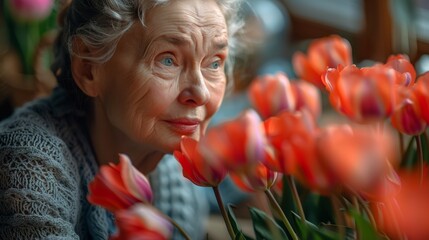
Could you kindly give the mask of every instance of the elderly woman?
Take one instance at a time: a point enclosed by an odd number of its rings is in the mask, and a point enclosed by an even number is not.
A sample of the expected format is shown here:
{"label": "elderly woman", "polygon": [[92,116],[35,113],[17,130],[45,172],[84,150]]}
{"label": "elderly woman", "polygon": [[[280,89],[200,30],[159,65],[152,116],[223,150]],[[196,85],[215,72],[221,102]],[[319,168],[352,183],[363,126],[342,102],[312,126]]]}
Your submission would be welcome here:
{"label": "elderly woman", "polygon": [[0,124],[0,239],[106,239],[114,230],[114,221],[111,215],[103,209],[89,204],[87,200],[88,184],[94,177],[100,165],[117,160],[119,152],[127,154],[140,171],[150,175],[155,197],[155,205],[182,225],[194,239],[202,238],[204,205],[190,183],[183,179],[178,165],[166,159],[160,162],[162,156],[178,147],[182,134],[197,139],[204,133],[211,118],[221,104],[227,84],[227,73],[233,68],[227,64],[233,51],[234,33],[238,22],[236,11],[240,4],[238,0],[73,0],[68,8],[64,10],[62,27],[55,49],[56,62],[52,68],[58,79],[59,86],[50,97],[33,102],[16,111],[14,115]]}

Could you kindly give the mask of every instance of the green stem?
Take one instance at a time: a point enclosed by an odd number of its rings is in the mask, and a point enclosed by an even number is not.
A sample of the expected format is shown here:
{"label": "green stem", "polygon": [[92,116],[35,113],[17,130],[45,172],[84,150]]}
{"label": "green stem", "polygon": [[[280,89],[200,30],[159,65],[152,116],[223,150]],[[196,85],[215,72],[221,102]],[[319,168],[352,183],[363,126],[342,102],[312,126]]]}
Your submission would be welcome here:
{"label": "green stem", "polygon": [[356,196],[358,195],[354,195],[353,197],[352,195],[352,201],[355,208],[358,214],[362,213],[360,211],[360,205],[357,197]]}
{"label": "green stem", "polygon": [[[361,214],[360,209],[359,203],[357,198],[355,194],[353,197],[352,195],[352,202],[356,210],[356,211],[359,215]],[[358,231],[356,231],[356,239],[361,239],[360,232]],[[354,225],[355,225],[355,229],[358,229],[357,223],[355,220]]]}
{"label": "green stem", "polygon": [[305,215],[301,201],[297,189],[294,177],[292,176],[288,176],[288,178],[287,178],[289,186],[292,191],[292,195],[300,216],[303,223],[307,222],[306,221]]}
{"label": "green stem", "polygon": [[377,229],[377,225],[375,219],[366,202],[359,196],[357,196],[357,198],[359,202],[367,216],[368,216],[369,220],[374,227],[376,229]]}
{"label": "green stem", "polygon": [[330,198],[333,209],[336,222],[337,227],[338,225],[340,239],[345,239],[346,230],[346,226],[344,216],[341,212],[341,208],[343,208],[340,200],[339,200],[337,195],[331,195]]}
{"label": "green stem", "polygon": [[212,187],[219,207],[222,215],[223,216],[226,227],[231,238],[232,239],[234,240],[235,238],[236,237],[231,224],[230,219],[229,219],[225,208],[222,200],[221,195],[217,186],[213,186],[215,187]]}
{"label": "green stem", "polygon": [[281,208],[278,203],[269,189],[268,188],[265,192],[269,201],[271,205],[277,213],[279,216],[280,214],[281,219],[285,225],[287,229],[292,237],[292,239],[297,240],[299,239],[297,235],[293,229],[289,221]]}
{"label": "green stem", "polygon": [[418,159],[420,170],[420,184],[422,184],[424,175],[424,166],[423,157],[422,142],[420,136],[415,136],[417,147]]}
{"label": "green stem", "polygon": [[183,237],[187,240],[191,240],[191,238],[189,236],[179,224],[173,219],[167,215],[164,214],[164,216],[170,223],[176,227]]}

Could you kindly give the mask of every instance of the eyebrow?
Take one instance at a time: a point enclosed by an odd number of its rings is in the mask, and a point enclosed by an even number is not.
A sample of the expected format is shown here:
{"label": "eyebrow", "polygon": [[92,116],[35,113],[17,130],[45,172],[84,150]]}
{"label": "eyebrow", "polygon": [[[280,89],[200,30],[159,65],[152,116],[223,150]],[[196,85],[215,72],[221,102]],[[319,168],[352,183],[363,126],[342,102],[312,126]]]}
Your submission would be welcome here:
{"label": "eyebrow", "polygon": [[190,39],[183,36],[173,35],[164,35],[158,38],[160,39],[158,40],[165,41],[174,45],[182,46],[191,43]]}
{"label": "eyebrow", "polygon": [[220,50],[224,49],[228,47],[228,42],[223,40],[219,41],[216,41],[214,45],[215,45],[216,48]]}
{"label": "eyebrow", "polygon": [[[175,45],[181,46],[192,43],[192,41],[188,38],[184,36],[172,35],[165,35],[160,38],[160,39]],[[220,50],[224,49],[228,47],[228,42],[225,40],[220,40],[218,41],[214,40],[214,45],[216,49]]]}
{"label": "eyebrow", "polygon": [[163,35],[160,39],[175,45],[185,45],[186,43],[190,43],[191,41],[186,38],[186,37],[174,35]]}

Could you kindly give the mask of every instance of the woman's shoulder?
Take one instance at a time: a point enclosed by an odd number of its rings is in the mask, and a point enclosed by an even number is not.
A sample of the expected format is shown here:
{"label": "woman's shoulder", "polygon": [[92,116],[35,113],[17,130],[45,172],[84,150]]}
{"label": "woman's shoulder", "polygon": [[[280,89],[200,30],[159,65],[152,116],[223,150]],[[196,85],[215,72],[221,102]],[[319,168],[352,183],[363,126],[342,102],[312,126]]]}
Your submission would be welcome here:
{"label": "woman's shoulder", "polygon": [[0,232],[10,232],[12,238],[21,239],[35,239],[41,236],[72,236],[77,239],[74,229],[79,202],[75,199],[79,192],[77,168],[69,158],[65,157],[66,145],[50,131],[48,127],[42,123],[40,114],[29,109],[22,109],[20,112],[0,124],[0,174],[2,178],[0,185],[0,203],[3,207],[0,211]]}
{"label": "woman's shoulder", "polygon": [[[28,103],[21,107],[16,109],[14,113],[9,117],[0,122],[0,147],[13,146],[17,146],[24,147],[28,145],[35,147],[35,146],[43,143],[50,144],[61,144],[61,135],[72,125],[73,117],[71,118],[72,110],[65,99],[59,93],[55,92],[50,96],[46,98],[38,99]],[[65,113],[69,111],[69,115]]]}
{"label": "woman's shoulder", "polygon": [[7,163],[21,164],[27,166],[28,163],[36,164],[36,167],[47,169],[71,168],[69,172],[75,172],[76,167],[72,160],[68,146],[68,142],[64,136],[66,132],[67,124],[63,122],[71,120],[56,116],[54,111],[51,97],[49,98],[39,99],[29,103],[19,108],[8,118],[0,122],[0,157]]}
{"label": "woman's shoulder", "polygon": [[37,101],[27,105],[26,105],[16,110],[14,114],[0,123],[0,148],[12,147],[17,148],[31,147],[36,148],[42,144],[55,144],[55,133],[53,125],[55,125],[55,119],[49,114],[49,110],[46,104],[41,101]]}
{"label": "woman's shoulder", "polygon": [[37,165],[36,167],[56,168],[60,166],[64,167],[71,164],[66,164],[67,158],[63,157],[67,150],[67,144],[61,137],[62,133],[59,124],[62,120],[54,116],[51,106],[49,98],[34,101],[19,108],[8,118],[0,122],[0,157],[6,162],[17,164],[26,164],[30,162]]}

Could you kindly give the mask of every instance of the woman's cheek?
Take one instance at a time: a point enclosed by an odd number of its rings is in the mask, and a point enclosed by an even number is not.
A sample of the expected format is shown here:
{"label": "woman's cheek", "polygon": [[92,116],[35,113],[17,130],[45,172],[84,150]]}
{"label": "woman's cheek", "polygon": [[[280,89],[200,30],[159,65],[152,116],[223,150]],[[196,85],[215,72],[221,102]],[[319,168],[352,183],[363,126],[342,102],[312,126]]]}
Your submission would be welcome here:
{"label": "woman's cheek", "polygon": [[211,98],[210,103],[208,107],[209,108],[208,110],[209,116],[207,117],[211,117],[219,108],[222,102],[224,96],[226,84],[226,81],[223,81],[216,84],[211,87]]}
{"label": "woman's cheek", "polygon": [[169,72],[163,71],[165,72],[161,71],[153,71],[152,73],[154,77],[155,78],[159,80],[163,80],[166,81],[174,79],[176,76],[176,74]]}

